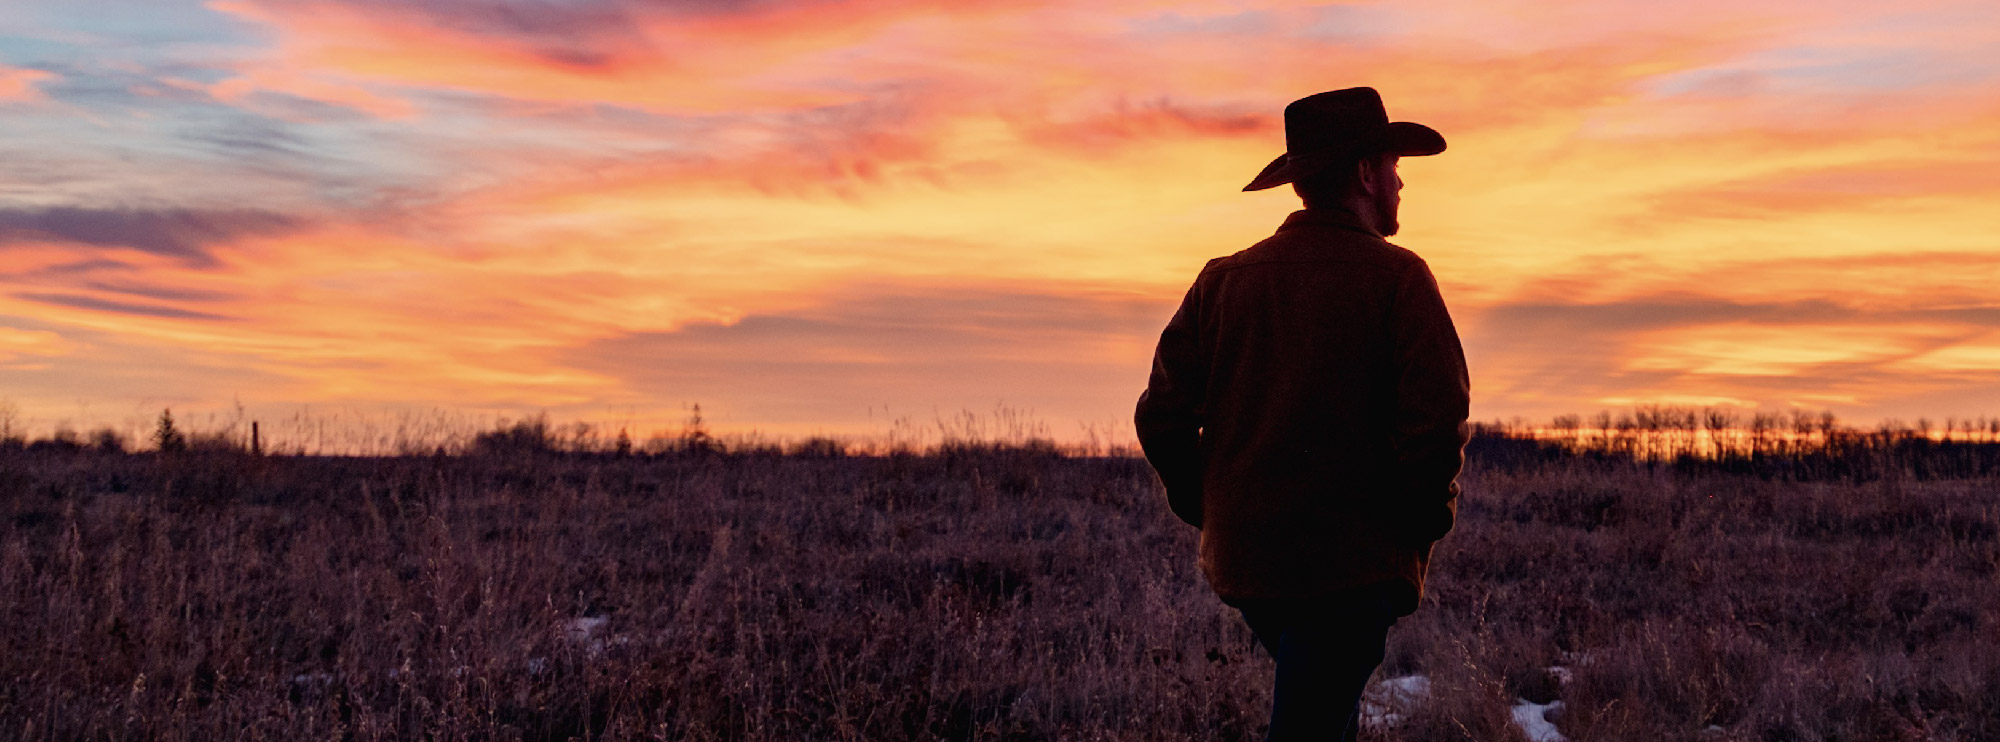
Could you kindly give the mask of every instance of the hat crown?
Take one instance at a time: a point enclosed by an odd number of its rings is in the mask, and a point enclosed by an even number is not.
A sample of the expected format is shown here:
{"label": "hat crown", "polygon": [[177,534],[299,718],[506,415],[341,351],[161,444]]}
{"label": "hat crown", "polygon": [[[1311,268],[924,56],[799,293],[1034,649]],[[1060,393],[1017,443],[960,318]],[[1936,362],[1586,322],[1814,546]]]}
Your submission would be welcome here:
{"label": "hat crown", "polygon": [[1287,151],[1295,153],[1346,151],[1353,149],[1389,123],[1384,104],[1378,92],[1370,87],[1357,87],[1320,93],[1296,100],[1287,106],[1284,112]]}

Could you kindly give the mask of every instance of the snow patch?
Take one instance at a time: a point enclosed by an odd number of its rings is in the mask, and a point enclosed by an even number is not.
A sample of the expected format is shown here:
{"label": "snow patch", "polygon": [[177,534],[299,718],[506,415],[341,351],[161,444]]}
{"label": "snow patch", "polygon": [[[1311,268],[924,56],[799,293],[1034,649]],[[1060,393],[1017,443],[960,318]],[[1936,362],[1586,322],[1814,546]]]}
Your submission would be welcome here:
{"label": "snow patch", "polygon": [[[608,618],[596,616],[569,619],[560,624],[564,639],[573,645],[583,648],[588,657],[597,657],[606,647],[608,640],[601,635],[608,624]],[[613,645],[629,645],[629,638],[624,636],[611,636],[608,641]]]}
{"label": "snow patch", "polygon": [[1430,680],[1424,675],[1410,675],[1379,681],[1364,691],[1359,710],[1361,725],[1373,729],[1387,729],[1399,726],[1410,710],[1428,698],[1430,690]]}
{"label": "snow patch", "polygon": [[1538,704],[1521,699],[1512,709],[1512,719],[1523,731],[1529,742],[1568,742],[1555,725],[1546,718],[1549,713],[1560,713],[1564,703],[1559,700],[1544,704]]}
{"label": "snow patch", "polygon": [[1574,673],[1569,668],[1562,666],[1550,666],[1546,668],[1547,672],[1557,680],[1559,687],[1566,688],[1574,681]]}
{"label": "snow patch", "polygon": [[596,638],[597,633],[608,624],[608,617],[579,617],[563,622],[563,631],[566,639],[577,644],[588,644]]}
{"label": "snow patch", "polygon": [[[1379,681],[1364,691],[1360,704],[1359,714],[1362,725],[1375,730],[1394,728],[1402,724],[1412,710],[1430,697],[1432,684],[1427,676],[1409,675]],[[1551,715],[1560,716],[1564,704],[1559,700],[1540,705],[1521,698],[1511,710],[1512,721],[1521,728],[1528,742],[1568,742],[1550,719]],[[1572,677],[1566,668],[1552,667],[1548,671],[1566,686]]]}

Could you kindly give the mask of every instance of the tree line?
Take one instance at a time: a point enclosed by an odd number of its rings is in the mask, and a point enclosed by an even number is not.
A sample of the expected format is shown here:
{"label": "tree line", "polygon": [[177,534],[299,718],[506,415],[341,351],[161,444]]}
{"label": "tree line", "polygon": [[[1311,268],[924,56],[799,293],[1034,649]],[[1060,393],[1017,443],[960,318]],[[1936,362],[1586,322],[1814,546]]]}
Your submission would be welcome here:
{"label": "tree line", "polygon": [[1707,471],[1734,471],[1789,478],[1876,478],[1907,475],[1922,478],[1976,477],[2000,474],[2000,417],[1948,417],[1938,422],[1922,417],[1913,422],[1891,419],[1866,427],[1846,424],[1830,411],[1745,412],[1730,408],[1642,405],[1621,412],[1602,411],[1592,416],[1561,415],[1540,426],[1520,421],[1475,423],[1469,453],[1503,463],[1573,457],[1641,463]]}

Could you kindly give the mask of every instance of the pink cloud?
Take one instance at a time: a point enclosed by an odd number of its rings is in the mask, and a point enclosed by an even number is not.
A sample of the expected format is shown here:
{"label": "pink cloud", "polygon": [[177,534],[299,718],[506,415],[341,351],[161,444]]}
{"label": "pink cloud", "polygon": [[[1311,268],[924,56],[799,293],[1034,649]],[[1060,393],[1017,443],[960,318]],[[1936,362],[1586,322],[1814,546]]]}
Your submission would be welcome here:
{"label": "pink cloud", "polygon": [[311,74],[252,68],[239,75],[205,87],[206,92],[218,101],[260,109],[255,98],[258,93],[279,93],[363,112],[380,119],[406,119],[416,115],[417,107],[407,100],[378,92],[360,84],[328,80]]}
{"label": "pink cloud", "polygon": [[33,102],[45,99],[38,87],[41,82],[55,78],[54,74],[41,70],[14,68],[0,65],[0,102]]}

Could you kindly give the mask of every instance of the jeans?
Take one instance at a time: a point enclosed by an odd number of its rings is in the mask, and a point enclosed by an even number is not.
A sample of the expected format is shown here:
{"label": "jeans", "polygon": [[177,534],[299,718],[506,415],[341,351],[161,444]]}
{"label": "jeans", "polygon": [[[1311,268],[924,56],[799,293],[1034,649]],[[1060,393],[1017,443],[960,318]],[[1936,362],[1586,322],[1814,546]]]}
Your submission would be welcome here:
{"label": "jeans", "polygon": [[1384,658],[1387,630],[1397,620],[1392,601],[1393,582],[1338,591],[1304,599],[1235,599],[1227,602],[1241,612],[1256,638],[1276,660],[1272,715],[1266,740],[1272,742],[1355,740],[1359,730],[1358,702],[1368,680]]}

